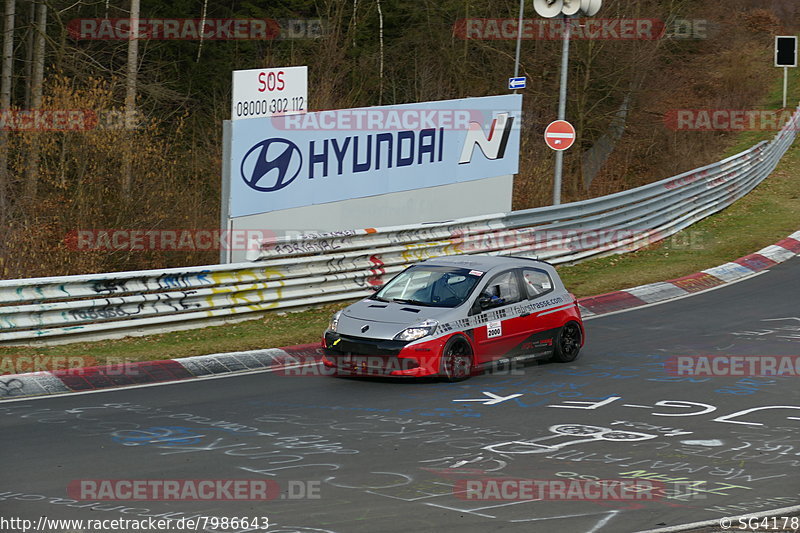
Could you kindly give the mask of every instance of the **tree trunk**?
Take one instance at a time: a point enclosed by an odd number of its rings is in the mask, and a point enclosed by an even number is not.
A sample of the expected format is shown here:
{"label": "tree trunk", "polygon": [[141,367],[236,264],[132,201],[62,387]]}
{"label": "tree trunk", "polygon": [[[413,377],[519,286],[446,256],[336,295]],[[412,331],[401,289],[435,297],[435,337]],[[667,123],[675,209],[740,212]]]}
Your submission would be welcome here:
{"label": "tree trunk", "polygon": [[380,0],[376,0],[377,9],[379,17],[379,41],[380,53],[379,76],[379,101],[378,105],[383,105],[384,72],[384,23],[382,10]]}
{"label": "tree trunk", "polygon": [[11,89],[13,66],[13,47],[14,41],[13,36],[15,20],[15,0],[6,0],[5,5],[2,55],[2,76],[0,79],[0,108],[4,109],[10,108],[11,96]]}
{"label": "tree trunk", "polygon": [[[43,83],[45,52],[46,41],[47,7],[46,3],[38,3],[36,10],[35,35],[33,57],[33,71],[31,87],[31,109],[41,109],[43,94]],[[36,197],[38,186],[39,145],[38,140],[38,133],[34,132],[29,149],[27,165],[27,173],[25,187],[25,196],[32,199]]]}
{"label": "tree trunk", "polygon": [[[4,112],[10,108],[11,100],[11,90],[13,67],[13,37],[15,13],[15,0],[6,0],[5,5],[2,56],[2,75],[0,79],[0,112]],[[8,211],[8,194],[9,176],[7,167],[8,159],[8,132],[0,129],[0,222],[4,221]]]}
{"label": "tree trunk", "polygon": [[[130,9],[130,22],[131,30],[128,48],[126,82],[125,113],[125,123],[126,135],[130,136],[135,125],[138,51],[138,25],[140,10],[140,0],[131,0]],[[122,191],[124,196],[128,199],[132,186],[132,177],[131,142],[123,151],[124,156]]]}
{"label": "tree trunk", "polygon": [[36,33],[34,25],[36,14],[36,3],[30,0],[28,19],[30,26],[26,31],[25,60],[24,74],[25,80],[24,107],[29,110],[31,103],[31,87],[33,76],[33,52],[35,45],[35,39]]}
{"label": "tree trunk", "polygon": [[[204,28],[206,22],[207,10],[207,6],[208,0],[204,0],[203,5],[201,18],[200,29]],[[199,62],[203,45],[204,40],[203,39],[204,35],[204,31],[199,31],[200,42],[198,48],[196,62]]]}

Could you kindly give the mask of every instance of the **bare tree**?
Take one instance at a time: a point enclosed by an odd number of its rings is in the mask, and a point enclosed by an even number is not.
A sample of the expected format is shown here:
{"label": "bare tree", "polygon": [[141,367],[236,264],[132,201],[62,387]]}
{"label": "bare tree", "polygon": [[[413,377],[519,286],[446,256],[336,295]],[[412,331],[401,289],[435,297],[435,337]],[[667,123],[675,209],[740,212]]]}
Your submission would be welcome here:
{"label": "bare tree", "polygon": [[203,28],[205,27],[207,14],[207,8],[208,0],[204,0],[203,4],[201,20],[199,33],[200,41],[197,54],[196,62],[199,62],[201,55],[204,39],[204,33]]}
{"label": "bare tree", "polygon": [[[35,27],[31,24],[27,29],[25,33],[25,56],[24,75],[25,79],[24,108],[29,109],[31,105],[31,85],[33,77],[33,52],[35,44]],[[35,21],[36,15],[36,3],[31,1],[29,5],[28,21]]]}
{"label": "bare tree", "polygon": [[134,126],[137,84],[138,56],[138,30],[140,10],[140,0],[131,0],[130,24],[131,28],[127,58],[126,88],[125,109],[125,118],[126,128],[132,129]]}
{"label": "bare tree", "polygon": [[353,0],[353,9],[351,21],[352,33],[352,43],[354,47],[356,44],[355,37],[356,39],[357,22],[357,18],[358,0]]}
{"label": "bare tree", "polygon": [[[130,9],[130,25],[131,29],[128,47],[126,82],[125,113],[125,128],[129,134],[135,126],[138,59],[138,32],[140,9],[140,0],[131,0]],[[130,155],[130,150],[126,149],[124,152],[123,182],[122,187],[123,194],[128,198],[132,185],[132,163]]]}
{"label": "bare tree", "polygon": [[[44,65],[46,48],[47,5],[41,1],[36,8],[35,34],[33,56],[33,68],[31,86],[31,109],[40,109],[42,104],[43,96]],[[29,147],[27,166],[27,173],[25,187],[25,193],[28,198],[33,198],[37,195],[39,173],[38,168],[40,155],[39,150],[38,140],[35,136]]]}
{"label": "bare tree", "polygon": [[[15,12],[15,0],[6,0],[5,4],[2,57],[2,76],[0,80],[0,113],[10,109],[11,97],[11,89],[13,66],[13,39]],[[5,218],[8,207],[8,171],[7,167],[8,159],[8,132],[0,129],[0,222]]]}
{"label": "bare tree", "polygon": [[377,10],[379,17],[379,40],[380,54],[379,77],[380,81],[379,94],[379,101],[378,105],[383,105],[384,71],[384,20],[380,0],[376,0]]}

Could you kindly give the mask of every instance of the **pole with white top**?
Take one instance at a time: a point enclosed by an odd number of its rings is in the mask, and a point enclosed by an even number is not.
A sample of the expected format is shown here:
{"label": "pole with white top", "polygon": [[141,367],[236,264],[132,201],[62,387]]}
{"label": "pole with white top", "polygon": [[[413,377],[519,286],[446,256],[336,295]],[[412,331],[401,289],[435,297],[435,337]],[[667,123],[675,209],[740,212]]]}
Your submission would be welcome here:
{"label": "pole with white top", "polygon": [[[568,70],[571,33],[571,26],[570,17],[580,14],[589,17],[596,15],[602,4],[602,0],[534,0],[534,8],[540,16],[547,18],[563,17],[564,23],[561,65],[561,79],[560,83],[558,117],[559,121],[565,120],[566,116]],[[563,171],[563,149],[557,149],[553,187],[553,205],[560,205],[561,201],[562,175]]]}

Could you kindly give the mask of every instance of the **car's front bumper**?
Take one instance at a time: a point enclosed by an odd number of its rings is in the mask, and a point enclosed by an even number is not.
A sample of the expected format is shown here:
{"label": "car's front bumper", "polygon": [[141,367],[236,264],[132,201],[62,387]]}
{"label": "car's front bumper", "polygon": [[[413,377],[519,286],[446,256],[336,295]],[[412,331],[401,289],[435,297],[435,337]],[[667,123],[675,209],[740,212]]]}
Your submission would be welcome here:
{"label": "car's front bumper", "polygon": [[402,341],[375,339],[342,335],[328,330],[323,337],[323,364],[330,369],[335,369],[336,375],[379,376],[418,377],[437,375],[439,371],[439,356],[442,344],[438,339],[410,344]]}

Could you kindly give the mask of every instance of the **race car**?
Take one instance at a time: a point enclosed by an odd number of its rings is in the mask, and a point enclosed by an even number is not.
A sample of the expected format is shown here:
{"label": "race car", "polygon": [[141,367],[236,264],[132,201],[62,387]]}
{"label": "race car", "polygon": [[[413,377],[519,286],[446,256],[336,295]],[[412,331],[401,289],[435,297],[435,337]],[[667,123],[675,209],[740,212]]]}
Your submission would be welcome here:
{"label": "race car", "polygon": [[531,359],[546,358],[561,362],[571,362],[577,358],[584,342],[584,328],[576,298],[566,290],[554,267],[546,262],[522,257],[477,255],[428,259],[400,272],[374,294],[336,313],[331,319],[323,338],[323,364],[337,375],[416,377],[439,376],[450,382],[463,380],[500,362],[518,358]]}

